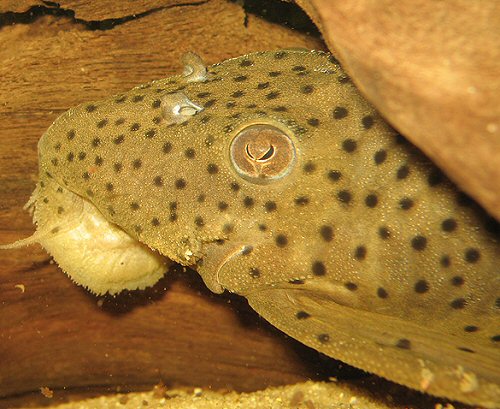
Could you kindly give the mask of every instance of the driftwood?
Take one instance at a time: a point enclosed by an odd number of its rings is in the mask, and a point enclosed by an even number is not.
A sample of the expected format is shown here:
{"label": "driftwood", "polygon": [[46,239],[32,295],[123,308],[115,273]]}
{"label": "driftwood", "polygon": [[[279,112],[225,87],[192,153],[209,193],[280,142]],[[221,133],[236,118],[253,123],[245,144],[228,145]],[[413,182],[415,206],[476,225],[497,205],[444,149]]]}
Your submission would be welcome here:
{"label": "driftwood", "polygon": [[381,0],[333,1],[329,0],[296,0],[311,16],[322,32],[329,47],[340,60],[359,88],[395,128],[426,153],[445,173],[495,217],[500,220],[500,2],[484,0],[473,1]]}
{"label": "driftwood", "polygon": [[[41,248],[34,246],[16,251],[1,251],[0,257],[0,397],[49,387],[53,389],[86,387],[90,385],[119,386],[124,389],[159,383],[251,390],[313,378],[322,370],[316,354],[268,326],[238,297],[212,295],[193,272],[171,273],[150,291],[99,299],[73,284],[50,260]],[[122,2],[109,0],[105,2],[60,1],[61,7],[51,6],[29,9],[38,2],[15,1],[11,10],[26,13],[16,14],[9,12],[9,3],[2,2],[0,20],[0,122],[0,244],[30,235],[33,229],[30,217],[22,208],[32,192],[37,175],[37,141],[56,117],[70,107],[87,100],[94,100],[129,89],[133,86],[180,72],[180,56],[190,50],[199,53],[209,63],[258,50],[291,47],[324,48],[319,40],[249,15],[237,4],[221,0],[199,2],[149,1]]]}

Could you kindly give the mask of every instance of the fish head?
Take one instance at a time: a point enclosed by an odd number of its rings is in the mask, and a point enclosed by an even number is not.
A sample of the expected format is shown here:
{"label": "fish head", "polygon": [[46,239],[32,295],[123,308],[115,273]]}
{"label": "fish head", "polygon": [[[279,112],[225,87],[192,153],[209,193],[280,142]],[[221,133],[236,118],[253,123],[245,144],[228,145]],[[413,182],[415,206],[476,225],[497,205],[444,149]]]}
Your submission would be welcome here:
{"label": "fish head", "polygon": [[[256,53],[250,58],[237,58],[213,66],[192,81],[193,72],[201,72],[200,63],[186,74],[153,82],[101,101],[79,105],[60,116],[42,137],[39,144],[40,172],[95,206],[105,217],[135,239],[174,261],[197,268],[211,288],[221,290],[216,277],[222,265],[241,251],[260,248],[263,257],[274,257],[276,249],[269,245],[269,240],[283,240],[279,233],[283,225],[292,223],[297,232],[304,226],[300,213],[307,212],[308,191],[321,192],[324,176],[315,171],[314,159],[324,157],[331,143],[324,130],[342,135],[351,119],[345,118],[352,87],[336,63],[325,53],[307,52],[309,58],[304,60],[304,51],[282,51],[274,53]],[[320,106],[333,98],[332,93],[347,104],[325,112]],[[291,209],[300,209],[293,223],[287,216]],[[345,87],[330,87],[332,81]],[[361,129],[359,120],[354,126]]]}

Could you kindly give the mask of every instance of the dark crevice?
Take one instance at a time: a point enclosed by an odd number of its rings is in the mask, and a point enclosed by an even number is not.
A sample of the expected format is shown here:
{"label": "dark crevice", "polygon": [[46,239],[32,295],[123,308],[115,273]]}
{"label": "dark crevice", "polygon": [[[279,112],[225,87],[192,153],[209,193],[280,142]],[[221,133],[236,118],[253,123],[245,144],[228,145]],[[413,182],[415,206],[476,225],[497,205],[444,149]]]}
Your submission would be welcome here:
{"label": "dark crevice", "polygon": [[284,26],[315,37],[320,38],[321,34],[309,17],[301,8],[294,3],[289,3],[278,0],[229,0],[235,3],[242,4],[245,14],[244,25],[248,28],[248,14],[255,15],[267,21]]}
{"label": "dark crevice", "polygon": [[34,6],[24,12],[10,12],[0,13],[0,29],[6,26],[17,24],[30,24],[34,22],[39,18],[43,16],[66,17],[70,18],[74,23],[83,25],[87,30],[96,31],[103,31],[110,30],[119,25],[148,16],[159,11],[174,8],[196,6],[205,4],[210,0],[182,3],[174,5],[154,8],[143,12],[122,17],[98,20],[86,20],[75,17],[75,11],[70,9],[64,9],[57,2],[47,1],[43,1],[44,6]]}

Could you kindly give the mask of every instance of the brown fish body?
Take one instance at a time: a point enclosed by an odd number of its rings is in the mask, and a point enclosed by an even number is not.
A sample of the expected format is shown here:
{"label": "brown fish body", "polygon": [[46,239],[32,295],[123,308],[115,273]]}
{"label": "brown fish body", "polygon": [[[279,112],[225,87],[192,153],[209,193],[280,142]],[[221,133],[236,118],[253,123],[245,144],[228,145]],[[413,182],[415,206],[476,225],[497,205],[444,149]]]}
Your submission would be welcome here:
{"label": "brown fish body", "polygon": [[[40,182],[33,197],[40,241],[77,282],[96,292],[116,292],[123,288],[142,288],[155,282],[162,274],[163,259],[142,244],[173,260],[196,268],[213,291],[228,290],[245,296],[258,313],[288,334],[326,354],[399,383],[439,396],[489,407],[500,406],[499,293],[500,248],[497,224],[453,186],[428,160],[387,125],[359,94],[339,66],[323,53],[286,50],[252,54],[209,67],[207,74],[192,55],[185,75],[153,82],[100,102],[82,105],[61,116],[40,140]],[[135,248],[101,276],[80,259],[69,264],[54,254],[62,244],[70,246],[83,220],[100,234],[116,227],[116,241],[129,240],[127,246]],[[137,263],[122,276],[120,265],[129,266],[136,259],[148,265],[147,273],[137,274]],[[93,210],[92,223],[84,219]]]}

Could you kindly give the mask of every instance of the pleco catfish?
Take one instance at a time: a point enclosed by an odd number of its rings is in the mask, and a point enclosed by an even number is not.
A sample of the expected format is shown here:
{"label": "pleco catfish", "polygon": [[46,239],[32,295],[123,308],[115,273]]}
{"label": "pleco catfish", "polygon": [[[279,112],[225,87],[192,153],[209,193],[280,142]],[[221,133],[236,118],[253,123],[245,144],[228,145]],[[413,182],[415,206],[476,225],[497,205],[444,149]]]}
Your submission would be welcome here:
{"label": "pleco catfish", "polygon": [[110,98],[72,108],[56,120],[39,141],[39,181],[27,207],[32,210],[38,231],[31,237],[4,247],[10,248],[40,242],[74,281],[97,294],[116,293],[124,289],[142,289],[155,283],[164,273],[168,259],[197,269],[212,292],[230,291],[242,295],[259,314],[290,336],[332,357],[420,391],[489,408],[500,407],[499,297],[500,247],[498,224],[462,193],[415,148],[389,127],[361,96],[331,55],[314,51],[284,50],[246,55],[206,68],[194,53],[184,56],[184,74],[152,82]]}

